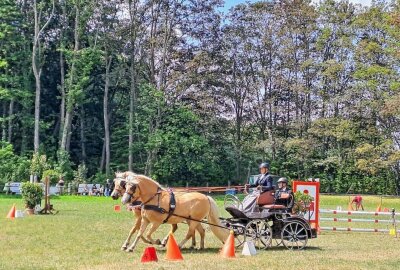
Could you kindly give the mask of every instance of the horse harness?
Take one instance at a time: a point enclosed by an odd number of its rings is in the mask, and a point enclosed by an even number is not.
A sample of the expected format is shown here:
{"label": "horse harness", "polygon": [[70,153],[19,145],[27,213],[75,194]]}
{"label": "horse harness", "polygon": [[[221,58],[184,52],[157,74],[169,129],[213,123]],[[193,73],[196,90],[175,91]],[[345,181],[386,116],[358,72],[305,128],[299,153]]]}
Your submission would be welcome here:
{"label": "horse harness", "polygon": [[[170,190],[168,191],[170,196],[169,206],[169,210],[168,211],[160,206],[160,197],[162,189],[158,188],[157,192],[149,199],[145,202],[141,204],[141,208],[147,210],[152,210],[160,213],[163,214],[168,213],[167,217],[163,222],[163,223],[167,223],[169,219],[173,214],[175,210],[176,206],[176,202],[174,193]],[[152,199],[157,196],[157,201],[158,201],[157,205],[147,205],[148,202],[152,200]]]}

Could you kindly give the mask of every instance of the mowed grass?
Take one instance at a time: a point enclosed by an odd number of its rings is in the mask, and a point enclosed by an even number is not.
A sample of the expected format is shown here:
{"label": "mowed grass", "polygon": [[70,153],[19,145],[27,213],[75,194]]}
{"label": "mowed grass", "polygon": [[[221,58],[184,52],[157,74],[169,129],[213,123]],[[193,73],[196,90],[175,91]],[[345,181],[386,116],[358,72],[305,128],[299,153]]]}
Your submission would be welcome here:
{"label": "mowed grass", "polygon": [[[165,249],[157,248],[159,263],[140,264],[140,258],[146,245],[141,243],[132,254],[119,250],[134,221],[132,213],[123,210],[119,213],[113,212],[113,206],[117,203],[109,198],[87,197],[62,197],[51,200],[55,208],[60,211],[57,215],[45,215],[28,217],[12,220],[4,218],[14,202],[18,209],[23,209],[23,201],[19,198],[2,196],[0,200],[0,269],[192,269],[200,269],[204,270],[217,269],[352,269],[400,269],[400,240],[387,234],[375,233],[322,232],[317,239],[310,239],[308,249],[301,251],[289,251],[279,247],[259,251],[255,257],[244,257],[240,255],[241,249],[236,251],[237,259],[222,259],[218,254],[221,244],[207,228],[206,250],[200,251],[186,249],[182,250],[184,261],[178,262],[169,262],[164,259]],[[347,209],[348,197],[330,196],[321,196],[321,207],[333,209],[340,205],[343,209]],[[363,198],[366,210],[375,210],[380,201],[379,197],[368,196]],[[383,207],[400,209],[400,198],[383,198]],[[174,236],[179,242],[184,236],[188,226],[182,223]],[[164,237],[170,229],[170,225],[162,225],[155,235],[158,239]],[[218,202],[221,207],[221,216],[229,216],[222,208],[223,200],[218,196]]]}

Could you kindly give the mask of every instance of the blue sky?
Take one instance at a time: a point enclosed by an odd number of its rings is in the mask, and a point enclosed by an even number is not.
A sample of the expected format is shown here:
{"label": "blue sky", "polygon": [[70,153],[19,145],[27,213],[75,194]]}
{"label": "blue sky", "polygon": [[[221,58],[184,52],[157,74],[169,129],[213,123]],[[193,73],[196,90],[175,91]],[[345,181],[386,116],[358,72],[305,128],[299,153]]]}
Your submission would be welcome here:
{"label": "blue sky", "polygon": [[[250,2],[256,2],[256,0],[225,0],[225,5],[223,10],[226,11],[230,9],[231,7],[241,3]],[[371,1],[372,0],[351,0],[349,1],[356,4],[369,5],[370,5]],[[313,2],[319,2],[319,0],[313,0]]]}

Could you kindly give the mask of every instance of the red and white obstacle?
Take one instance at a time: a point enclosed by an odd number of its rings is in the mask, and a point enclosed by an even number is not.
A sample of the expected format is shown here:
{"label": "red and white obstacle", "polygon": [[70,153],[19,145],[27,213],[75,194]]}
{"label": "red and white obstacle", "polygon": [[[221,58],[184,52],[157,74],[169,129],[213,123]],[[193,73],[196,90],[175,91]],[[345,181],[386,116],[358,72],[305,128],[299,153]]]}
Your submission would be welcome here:
{"label": "red and white obstacle", "polygon": [[323,217],[318,218],[320,221],[337,222],[345,222],[350,223],[354,222],[373,223],[386,223],[388,228],[391,224],[393,229],[373,228],[362,228],[340,227],[331,227],[321,226],[320,229],[322,231],[343,231],[366,232],[374,232],[389,233],[395,235],[400,232],[397,228],[396,216],[400,215],[393,210],[390,212],[377,212],[355,211],[348,211],[336,210],[320,209],[319,212],[320,214],[341,215],[348,215],[346,216],[354,215],[358,215],[381,216],[381,217],[389,215],[390,219],[374,219],[352,218]]}

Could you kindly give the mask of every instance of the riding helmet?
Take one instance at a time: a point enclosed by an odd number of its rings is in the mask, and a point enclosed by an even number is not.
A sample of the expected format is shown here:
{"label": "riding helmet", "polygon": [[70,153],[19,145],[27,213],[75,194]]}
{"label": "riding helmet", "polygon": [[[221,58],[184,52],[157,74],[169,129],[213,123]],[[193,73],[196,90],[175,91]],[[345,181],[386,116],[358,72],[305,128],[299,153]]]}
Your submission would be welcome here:
{"label": "riding helmet", "polygon": [[287,178],[283,177],[279,178],[280,179],[276,182],[279,183],[286,183],[287,185],[288,181]]}
{"label": "riding helmet", "polygon": [[263,162],[265,163],[261,163],[259,166],[259,169],[264,168],[269,169],[269,163]]}

